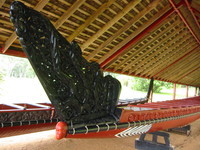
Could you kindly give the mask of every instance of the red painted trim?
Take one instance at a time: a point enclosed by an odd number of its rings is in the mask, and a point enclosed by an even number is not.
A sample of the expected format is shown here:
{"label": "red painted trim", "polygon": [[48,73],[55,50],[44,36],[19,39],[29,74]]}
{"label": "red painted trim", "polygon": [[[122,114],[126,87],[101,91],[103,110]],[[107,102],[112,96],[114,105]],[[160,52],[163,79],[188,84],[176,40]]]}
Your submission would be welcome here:
{"label": "red painted trim", "polygon": [[181,60],[189,55],[194,51],[197,50],[195,49],[199,47],[199,45],[193,49],[178,59],[163,69],[154,75],[152,76],[155,77],[159,74],[167,69]]}
{"label": "red painted trim", "polygon": [[200,30],[200,25],[191,7],[188,1],[189,0],[185,0],[186,5],[188,8],[194,19],[196,23]]}
{"label": "red painted trim", "polygon": [[195,34],[191,27],[190,26],[187,22],[186,20],[181,13],[177,6],[173,0],[168,0],[172,6],[179,16],[186,26],[192,35],[200,45],[200,40],[198,38]]}
{"label": "red painted trim", "polygon": [[[149,34],[150,31],[161,23],[168,17],[176,11],[172,9],[171,9],[167,12],[161,17],[153,23],[139,34],[125,45],[122,47],[108,58],[103,62],[100,64],[101,68],[105,67],[107,64],[113,60],[128,48],[137,42],[146,35]],[[182,0],[178,5],[178,7],[182,6],[184,4]]]}
{"label": "red painted trim", "polygon": [[0,48],[0,54],[2,54],[14,56],[25,58],[27,57],[25,53],[22,51],[15,50],[11,49],[8,49],[4,54],[3,49],[4,48]]}

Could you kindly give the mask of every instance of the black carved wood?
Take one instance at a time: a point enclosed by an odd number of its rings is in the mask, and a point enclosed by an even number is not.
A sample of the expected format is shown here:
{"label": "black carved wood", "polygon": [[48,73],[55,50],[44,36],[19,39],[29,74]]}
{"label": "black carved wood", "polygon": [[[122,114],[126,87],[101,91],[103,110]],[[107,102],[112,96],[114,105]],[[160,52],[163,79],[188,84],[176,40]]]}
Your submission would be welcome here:
{"label": "black carved wood", "polygon": [[75,123],[84,123],[88,121],[105,118],[109,118],[115,114],[116,106],[121,88],[120,82],[116,79],[110,76],[103,76],[102,72],[98,63],[92,62],[90,63],[82,57],[82,51],[76,42],[69,43],[55,28],[47,18],[38,12],[25,6],[22,2],[13,2],[10,8],[10,18],[16,29],[16,31],[24,51],[44,88],[48,96],[62,120]]}

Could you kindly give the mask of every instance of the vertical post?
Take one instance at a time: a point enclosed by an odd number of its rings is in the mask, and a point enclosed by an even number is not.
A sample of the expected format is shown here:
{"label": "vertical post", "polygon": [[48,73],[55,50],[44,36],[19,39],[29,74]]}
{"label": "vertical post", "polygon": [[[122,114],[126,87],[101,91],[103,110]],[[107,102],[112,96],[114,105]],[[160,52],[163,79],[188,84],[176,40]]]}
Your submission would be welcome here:
{"label": "vertical post", "polygon": [[173,99],[176,99],[176,83],[174,83],[173,92]]}
{"label": "vertical post", "polygon": [[187,85],[186,88],[186,98],[188,98],[189,87]]}
{"label": "vertical post", "polygon": [[147,96],[147,98],[148,102],[152,102],[153,96],[153,86],[154,78],[152,77],[150,82],[148,91]]}
{"label": "vertical post", "polygon": [[195,87],[195,92],[194,96],[197,96],[197,87]]}

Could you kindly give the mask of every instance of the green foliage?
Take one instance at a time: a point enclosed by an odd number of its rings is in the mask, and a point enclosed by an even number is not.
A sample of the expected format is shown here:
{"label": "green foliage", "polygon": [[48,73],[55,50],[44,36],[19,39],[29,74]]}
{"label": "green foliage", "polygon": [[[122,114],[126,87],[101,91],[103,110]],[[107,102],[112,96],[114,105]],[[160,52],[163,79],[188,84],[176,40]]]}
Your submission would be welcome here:
{"label": "green foliage", "polygon": [[134,78],[134,83],[132,87],[134,90],[146,92],[148,91],[150,80],[149,79],[141,78]]}
{"label": "green foliage", "polygon": [[[149,87],[150,80],[149,79],[141,78],[135,78],[134,81],[135,82],[132,88],[134,89],[134,90],[147,92]],[[167,82],[165,82],[154,80],[153,92],[154,91],[156,93],[160,93],[163,88],[167,88],[167,89],[172,87],[172,84]]]}

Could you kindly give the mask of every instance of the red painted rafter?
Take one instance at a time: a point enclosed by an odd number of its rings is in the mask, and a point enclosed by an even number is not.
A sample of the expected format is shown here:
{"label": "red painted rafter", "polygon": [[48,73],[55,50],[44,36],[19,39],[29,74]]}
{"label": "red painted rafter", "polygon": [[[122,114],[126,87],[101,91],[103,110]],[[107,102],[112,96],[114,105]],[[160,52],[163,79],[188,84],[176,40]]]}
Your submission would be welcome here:
{"label": "red painted rafter", "polygon": [[157,77],[156,76],[164,71],[175,64],[189,55],[199,47],[199,45],[193,49],[178,59],[163,69],[154,75],[153,76],[153,77]]}
{"label": "red painted rafter", "polygon": [[[122,47],[108,58],[103,62],[100,64],[101,68],[105,67],[107,64],[113,60],[122,53],[128,48],[137,42],[146,35],[150,33],[149,32],[161,23],[168,17],[176,11],[172,8],[161,17],[153,23],[139,34],[125,45]],[[182,0],[178,5],[178,7],[182,6],[184,3]]]}
{"label": "red painted rafter", "polygon": [[186,26],[192,35],[199,44],[200,44],[200,41],[197,36],[196,36],[194,32],[190,26],[187,22],[186,20],[181,13],[177,6],[174,2],[173,0],[168,0],[172,6],[179,16]]}

